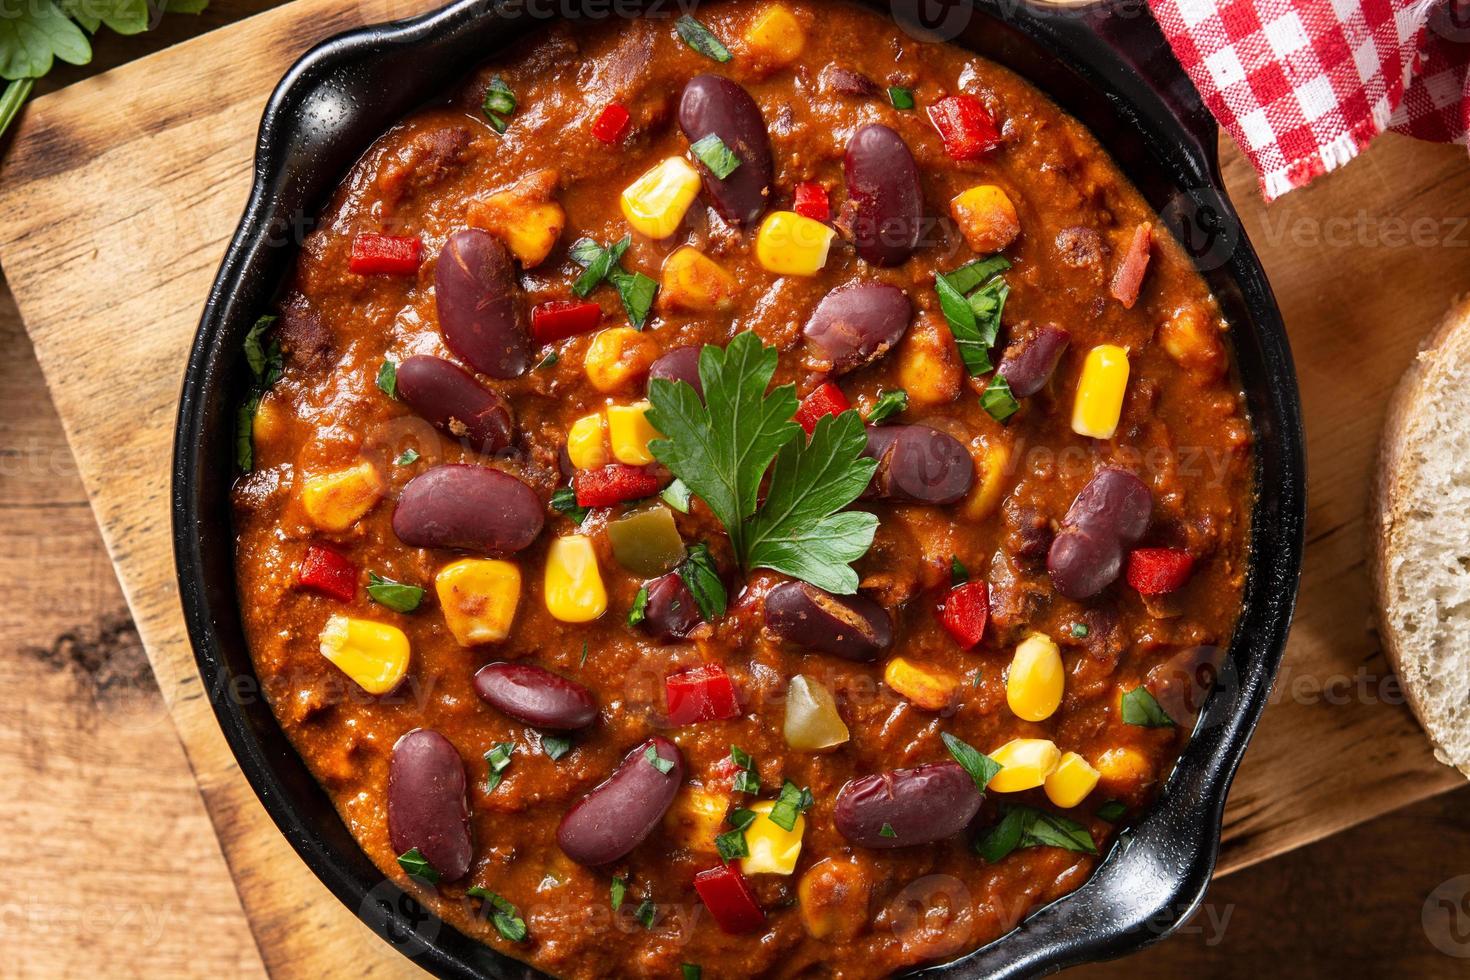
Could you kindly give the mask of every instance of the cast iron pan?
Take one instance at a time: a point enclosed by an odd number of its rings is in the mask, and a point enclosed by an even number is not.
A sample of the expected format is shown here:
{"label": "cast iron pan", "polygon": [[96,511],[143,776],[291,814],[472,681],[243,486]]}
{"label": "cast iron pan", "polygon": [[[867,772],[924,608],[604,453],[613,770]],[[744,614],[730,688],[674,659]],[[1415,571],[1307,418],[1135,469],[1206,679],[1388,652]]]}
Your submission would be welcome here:
{"label": "cast iron pan", "polygon": [[[1010,934],[958,960],[916,972],[922,977],[1025,977],[1132,951],[1170,932],[1200,904],[1215,864],[1225,794],[1273,683],[1294,605],[1303,540],[1304,450],[1298,395],[1285,331],[1265,276],[1219,183],[1215,126],[1139,1],[1048,9],[1013,0],[896,0],[888,10],[909,31],[950,40],[1019,71],[1094,132],[1197,261],[1233,325],[1233,349],[1256,432],[1257,486],[1245,607],[1221,679],[1156,806],[1122,835],[1091,879],[1078,890],[1031,915]],[[283,734],[258,690],[238,614],[228,493],[233,473],[233,410],[244,395],[238,352],[246,330],[269,304],[292,264],[303,232],[352,163],[389,123],[430,100],[504,45],[544,26],[547,16],[593,15],[594,6],[533,0],[461,0],[436,14],[345,34],[316,47],[293,66],[274,92],[261,123],[250,201],[212,288],[188,364],[177,427],[173,479],[175,555],[188,631],[217,717],[242,769],[278,826],[320,879],[376,932],[433,973],[455,978],[538,976],[536,972],[447,926],[390,882],[367,860]],[[666,0],[648,13],[679,14]]]}

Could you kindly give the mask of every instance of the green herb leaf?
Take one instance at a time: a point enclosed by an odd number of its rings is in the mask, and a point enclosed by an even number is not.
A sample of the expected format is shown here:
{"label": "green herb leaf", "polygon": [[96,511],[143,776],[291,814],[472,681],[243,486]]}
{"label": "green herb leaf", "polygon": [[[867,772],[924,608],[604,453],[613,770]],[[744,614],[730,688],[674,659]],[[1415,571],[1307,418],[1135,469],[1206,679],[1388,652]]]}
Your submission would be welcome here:
{"label": "green herb leaf", "polygon": [[1002,766],[986,755],[980,752],[959,738],[943,731],[941,737],[949,752],[971,777],[977,788],[983,793],[991,779],[1001,770]]}
{"label": "green herb leaf", "polygon": [[698,53],[715,61],[723,63],[731,60],[731,52],[702,23],[688,15],[683,15],[675,23],[677,32],[686,45]]}
{"label": "green herb leaf", "polygon": [[8,82],[0,96],[0,136],[5,132],[18,114],[34,88],[35,80],[31,78],[20,78]]}
{"label": "green herb leaf", "polygon": [[646,608],[649,596],[647,586],[642,586],[636,595],[627,617],[627,625],[631,627],[636,626],[643,622],[646,617]]}
{"label": "green herb leaf", "polygon": [[484,756],[490,771],[487,783],[486,793],[493,792],[502,781],[504,772],[510,765],[515,743],[507,742],[495,744]]}
{"label": "green herb leaf", "polygon": [[1138,687],[1124,694],[1121,700],[1121,711],[1122,719],[1126,724],[1149,728],[1173,727],[1175,723],[1159,704],[1152,694],[1145,687]]}
{"label": "green herb leaf", "polygon": [[985,343],[981,337],[974,312],[965,296],[951,282],[944,274],[936,274],[935,287],[942,311],[950,327],[962,360],[969,374],[974,376],[993,370],[989,355],[990,345]]}
{"label": "green herb leaf", "polygon": [[618,910],[621,906],[624,900],[626,894],[628,882],[625,878],[615,876],[611,882],[610,890],[611,906],[613,910]]}
{"label": "green herb leaf", "polygon": [[994,369],[989,355],[998,335],[1002,309],[1010,287],[997,275],[1011,267],[1009,261],[999,254],[969,263],[949,273],[936,274],[935,285],[941,308],[949,324],[967,371],[974,377]]}
{"label": "green herb leaf", "polygon": [[1099,806],[1095,814],[1100,818],[1110,823],[1115,823],[1127,813],[1127,806],[1118,800],[1110,800]]}
{"label": "green herb leaf", "polygon": [[865,420],[868,425],[876,425],[907,410],[909,401],[908,393],[903,388],[890,391],[882,391]]}
{"label": "green herb leaf", "polygon": [[723,180],[736,170],[742,163],[739,157],[718,135],[710,134],[694,142],[690,147],[691,153],[704,164],[715,178]]}
{"label": "green herb leaf", "polygon": [[578,506],[575,489],[571,486],[566,486],[555,491],[550,500],[550,504],[553,509],[562,514],[574,523],[580,525],[588,515],[589,509]]}
{"label": "green herb leaf", "polygon": [[522,941],[527,937],[528,931],[525,923],[514,905],[499,895],[480,886],[472,886],[466,890],[466,895],[482,899],[493,923],[501,936],[509,941],[516,942]]}
{"label": "green herb leaf", "polygon": [[650,897],[643,900],[634,912],[634,917],[647,929],[652,929],[656,920],[656,905]]}
{"label": "green herb leaf", "polygon": [[777,455],[764,504],[749,522],[745,568],[769,568],[806,581],[833,594],[856,593],[859,578],[850,565],[869,550],[879,521],[872,513],[842,510],[855,501],[866,488],[878,464],[876,459],[862,458],[868,440],[858,413],[849,410],[837,416],[825,416],[818,421],[810,440],[794,439],[783,446]]}
{"label": "green herb leaf", "polygon": [[717,836],[715,840],[716,849],[724,863],[740,858],[749,856],[748,843],[745,835],[748,828],[757,818],[757,814],[749,809],[737,808],[727,817],[732,829]]}
{"label": "green herb leaf", "polygon": [[579,664],[579,668],[585,666],[588,657],[589,647],[588,641],[584,640],[582,647]]}
{"label": "green herb leaf", "polygon": [[85,65],[92,59],[92,49],[86,35],[52,0],[31,0],[25,3],[7,4],[0,16],[0,77],[11,80],[42,77],[50,71],[56,58],[73,65]]}
{"label": "green herb leaf", "polygon": [[535,365],[535,370],[543,370],[551,367],[557,364],[560,359],[559,355],[554,351],[547,354],[542,360]]}
{"label": "green herb leaf", "polygon": [[573,291],[579,298],[585,298],[608,277],[609,273],[616,267],[631,244],[631,233],[606,249],[591,239],[583,238],[574,243],[570,251],[573,260],[584,267],[584,271],[573,284]]}
{"label": "green herb leaf", "polygon": [[759,777],[755,769],[755,763],[752,757],[737,746],[732,744],[730,757],[735,764],[740,767],[733,780],[732,787],[733,792],[758,795],[760,791]]}
{"label": "green herb leaf", "polygon": [[380,367],[376,377],[376,386],[391,399],[397,400],[396,383],[396,362],[389,360],[385,360]]}
{"label": "green herb leaf", "polygon": [[681,969],[683,980],[702,980],[702,967],[696,964],[681,964]]}
{"label": "green herb leaf", "polygon": [[681,479],[675,479],[660,494],[661,499],[675,510],[681,513],[688,514],[691,508],[692,493],[686,484]]}
{"label": "green herb leaf", "polygon": [[883,823],[880,828],[879,835],[886,838],[896,838],[897,836],[896,832],[889,823]]}
{"label": "green herb leaf", "polygon": [[283,359],[279,339],[274,337],[267,341],[265,336],[274,326],[278,318],[270,315],[260,317],[247,333],[242,346],[256,389],[263,389],[271,386],[283,374]]}
{"label": "green herb leaf", "polygon": [[966,567],[957,556],[952,555],[951,568],[951,579],[952,587],[956,587],[965,584],[969,581],[969,573]]}
{"label": "green herb leaf", "polygon": [[687,586],[694,598],[703,619],[707,622],[715,622],[725,615],[728,603],[728,596],[723,582],[707,545],[700,541],[690,547],[685,560],[677,569],[677,573]]}
{"label": "green herb leaf", "polygon": [[645,759],[656,769],[662,774],[667,775],[674,767],[675,763],[671,760],[666,760],[659,755],[654,745],[649,745],[645,752]]}
{"label": "green herb leaf", "polygon": [[1075,638],[1085,638],[1090,634],[1090,629],[1086,624],[1080,623],[1073,623],[1070,627],[1070,633]]}
{"label": "green herb leaf", "polygon": [[993,347],[998,339],[1003,308],[1009,293],[1009,286],[1003,279],[995,278],[970,295],[967,301],[976,318],[976,327],[980,340],[988,347]]}
{"label": "green herb leaf", "polygon": [[257,393],[246,399],[237,410],[236,419],[236,463],[240,470],[248,473],[253,467],[253,421],[258,408],[261,396]]}
{"label": "green herb leaf", "polygon": [[657,281],[639,272],[630,273],[620,267],[615,267],[609,273],[607,277],[617,291],[632,325],[641,330],[645,325],[659,286]]}
{"label": "green herb leaf", "polygon": [[1001,253],[981,259],[973,260],[965,265],[944,275],[950,284],[961,294],[968,294],[977,287],[991,281],[996,276],[1010,269],[1012,264]]}
{"label": "green herb leaf", "polygon": [[760,482],[779,449],[802,430],[792,420],[798,405],[793,386],[787,385],[766,393],[777,366],[777,350],[765,347],[752,331],[738,334],[725,349],[706,345],[700,356],[699,370],[705,397],[703,402],[688,383],[656,379],[651,382],[649,421],[666,437],[649,443],[652,453],[710,507],[730,536],[736,555],[745,555],[745,519],[755,512]]}
{"label": "green herb leaf", "polygon": [[1024,835],[1028,819],[1026,808],[1016,807],[1005,810],[1001,820],[976,842],[976,852],[988,863],[997,863],[1018,848]]}
{"label": "green herb leaf", "polygon": [[515,96],[501,77],[495,76],[487,89],[482,107],[484,113],[492,128],[499,134],[504,134],[508,127],[508,117],[514,113],[517,107]]}
{"label": "green herb leaf", "polygon": [[991,379],[980,397],[980,406],[997,421],[1003,423],[1019,410],[1019,404],[1013,396],[1008,381],[997,373]]}
{"label": "green herb leaf", "polygon": [[541,746],[544,754],[552,760],[557,761],[569,752],[572,746],[571,738],[543,733],[541,737]]}
{"label": "green herb leaf", "polygon": [[418,451],[410,447],[398,456],[395,461],[395,465],[404,466],[410,465],[415,462],[421,457]]}
{"label": "green herb leaf", "polygon": [[912,91],[906,87],[890,86],[887,91],[891,102],[894,107],[901,110],[909,110],[914,108],[915,104]]}
{"label": "green herb leaf", "polygon": [[793,830],[797,816],[810,808],[815,803],[809,788],[800,788],[787,779],[784,783],[778,799],[768,815],[771,822],[789,832]]}
{"label": "green herb leaf", "polygon": [[370,597],[377,603],[400,613],[410,613],[417,609],[425,592],[423,588],[391,580],[370,571],[367,591]]}
{"label": "green herb leaf", "polygon": [[421,853],[416,846],[396,858],[402,869],[411,876],[432,886],[438,883],[440,876],[438,872]]}
{"label": "green herb leaf", "polygon": [[1001,821],[976,843],[976,850],[987,862],[994,863],[1018,849],[1034,847],[1056,847],[1075,852],[1097,855],[1096,845],[1087,829],[1066,817],[1029,807],[1017,805],[1006,810]]}

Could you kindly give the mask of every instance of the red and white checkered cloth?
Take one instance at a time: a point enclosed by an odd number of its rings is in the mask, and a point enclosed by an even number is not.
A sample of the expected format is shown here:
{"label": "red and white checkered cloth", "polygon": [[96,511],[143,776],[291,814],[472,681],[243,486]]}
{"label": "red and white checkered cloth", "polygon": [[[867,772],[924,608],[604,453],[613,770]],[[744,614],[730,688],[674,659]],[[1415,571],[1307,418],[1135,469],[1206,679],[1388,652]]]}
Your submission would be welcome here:
{"label": "red and white checkered cloth", "polygon": [[1269,201],[1354,158],[1379,132],[1389,129],[1427,140],[1465,142],[1470,123],[1470,91],[1466,81],[1470,60],[1470,0],[1148,0],[1176,54],[1214,115],[1245,151],[1259,173],[1263,192]]}

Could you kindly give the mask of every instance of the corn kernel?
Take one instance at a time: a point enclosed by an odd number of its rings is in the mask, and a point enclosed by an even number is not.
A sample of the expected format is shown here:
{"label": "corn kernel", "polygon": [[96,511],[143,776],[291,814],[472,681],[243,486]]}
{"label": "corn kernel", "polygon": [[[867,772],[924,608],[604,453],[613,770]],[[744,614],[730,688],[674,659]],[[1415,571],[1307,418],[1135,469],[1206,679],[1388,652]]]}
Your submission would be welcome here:
{"label": "corn kernel", "polygon": [[594,336],[584,357],[584,370],[590,383],[602,393],[612,393],[634,386],[644,378],[657,354],[657,348],[653,341],[641,332],[630,327],[616,327],[603,330]]}
{"label": "corn kernel", "polygon": [[335,614],[330,617],[319,636],[321,654],[368,693],[375,695],[386,694],[395,688],[405,676],[410,654],[409,640],[402,631],[391,625]]}
{"label": "corn kernel", "polygon": [[1112,796],[1135,797],[1153,778],[1153,767],[1141,752],[1131,748],[1121,746],[1109,749],[1096,758],[1095,765],[1098,772],[1100,785]]}
{"label": "corn kernel", "polygon": [[685,786],[675,799],[664,819],[665,826],[679,844],[691,850],[716,853],[715,840],[724,821],[731,799],[728,794],[694,786]]}
{"label": "corn kernel", "polygon": [[646,172],[625,189],[621,197],[622,212],[629,223],[637,231],[654,239],[662,239],[673,234],[696,197],[701,185],[700,174],[683,157],[668,157]]}
{"label": "corn kernel", "polygon": [[1011,455],[1010,443],[998,440],[971,451],[979,477],[965,504],[965,514],[970,520],[981,521],[994,512],[1004,498]]}
{"label": "corn kernel", "polygon": [[566,217],[564,210],[553,198],[559,176],[555,171],[543,170],[530,175],[512,187],[473,204],[468,209],[467,220],[470,225],[490,231],[503,239],[510,250],[527,268],[537,265],[548,256],[565,227]]}
{"label": "corn kernel", "polygon": [[1059,765],[1060,753],[1056,745],[1048,739],[1018,738],[1003,745],[988,755],[1003,768],[991,779],[987,790],[1001,793],[1016,792],[1040,787]]}
{"label": "corn kernel", "polygon": [[330,531],[345,531],[376,505],[384,491],[384,483],[373,464],[365,459],[346,469],[311,477],[305,480],[301,492],[301,502],[308,518],[319,528]]}
{"label": "corn kernel", "polygon": [[949,705],[960,684],[959,680],[953,676],[935,669],[916,665],[902,657],[895,657],[885,666],[884,681],[889,687],[917,706],[933,711],[942,710]]}
{"label": "corn kernel", "polygon": [[950,329],[935,317],[922,317],[906,334],[898,351],[899,382],[908,394],[911,406],[924,407],[950,403],[959,396],[963,377],[963,367]]}
{"label": "corn kernel", "polygon": [[778,275],[813,276],[824,267],[835,231],[826,224],[790,211],[776,211],[768,215],[762,223],[756,235],[755,248],[756,257],[763,268]]}
{"label": "corn kernel", "polygon": [[607,423],[613,457],[619,462],[630,465],[646,465],[655,461],[649,449],[649,441],[663,436],[647,419],[647,413],[652,404],[645,400],[629,405],[614,405],[607,408]]}
{"label": "corn kernel", "polygon": [[1087,797],[1099,781],[1099,772],[1080,755],[1074,752],[1066,752],[1061,758],[1056,770],[1045,779],[1044,791],[1049,800],[1059,807],[1066,808],[1075,807]]}
{"label": "corn kernel", "polygon": [[1016,209],[1004,190],[994,185],[979,185],[962,192],[950,201],[951,214],[970,248],[981,253],[998,252],[1011,244],[1021,231]]}
{"label": "corn kernel", "polygon": [[593,414],[578,419],[569,429],[566,443],[568,456],[573,467],[577,469],[594,469],[608,464],[609,456],[605,444],[605,424],[602,414]]}
{"label": "corn kernel", "polygon": [[750,809],[759,815],[744,831],[749,855],[741,859],[741,871],[747,875],[761,873],[788,875],[793,872],[801,850],[805,823],[804,816],[797,814],[792,830],[788,831],[768,819],[776,801],[765,801],[750,805]]}
{"label": "corn kernel", "polygon": [[507,639],[514,618],[521,590],[521,576],[517,566],[509,561],[484,559],[464,559],[447,565],[438,572],[435,580],[436,592],[448,626],[457,641],[464,647]]}
{"label": "corn kernel", "polygon": [[1078,434],[1099,439],[1111,439],[1117,429],[1129,377],[1128,353],[1126,349],[1115,345],[1106,344],[1095,347],[1088,353],[1078,382],[1071,428]]}
{"label": "corn kernel", "polygon": [[1016,649],[1007,676],[1006,686],[1008,706],[1017,717],[1027,721],[1041,721],[1051,716],[1060,705],[1064,686],[1064,670],[1058,647],[1050,637],[1040,633],[1032,633]]}
{"label": "corn kernel", "polygon": [[734,278],[719,264],[691,246],[681,246],[664,261],[661,273],[661,288],[657,299],[661,308],[700,312],[728,310],[732,307],[738,286]]}
{"label": "corn kernel", "polygon": [[563,622],[580,623],[595,620],[606,612],[607,597],[592,542],[586,536],[572,535],[558,538],[552,542],[547,553],[544,580],[545,605],[553,617]]}
{"label": "corn kernel", "polygon": [[827,858],[818,862],[805,872],[798,883],[798,904],[801,920],[808,934],[815,938],[851,938],[865,928],[869,922],[868,907],[871,887],[869,875],[855,862],[837,858]]}
{"label": "corn kernel", "polygon": [[795,60],[804,46],[805,34],[801,25],[793,13],[786,7],[780,4],[772,4],[759,15],[745,34],[745,39],[754,54],[769,67],[780,67]]}

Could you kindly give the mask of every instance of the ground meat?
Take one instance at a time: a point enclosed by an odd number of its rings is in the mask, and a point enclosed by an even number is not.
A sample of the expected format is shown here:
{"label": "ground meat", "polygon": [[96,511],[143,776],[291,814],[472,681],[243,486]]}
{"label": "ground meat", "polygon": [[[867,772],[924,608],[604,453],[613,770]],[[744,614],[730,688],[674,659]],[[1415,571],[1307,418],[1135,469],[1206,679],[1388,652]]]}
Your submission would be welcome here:
{"label": "ground meat", "polygon": [[466,126],[455,126],[423,131],[416,135],[405,145],[384,159],[378,172],[376,182],[382,194],[386,213],[413,191],[432,186],[461,164],[472,141],[472,134]]}
{"label": "ground meat", "polygon": [[1061,230],[1054,240],[1060,262],[1073,268],[1089,270],[1096,284],[1101,284],[1107,276],[1106,262],[1110,249],[1099,233],[1094,229],[1082,226],[1073,226]]}
{"label": "ground meat", "polygon": [[1026,505],[1021,498],[1013,495],[1007,498],[1003,506],[1003,517],[1006,529],[1004,548],[1018,567],[1034,575],[1044,572],[1048,554],[1054,534],[1050,522],[1033,507]]}
{"label": "ground meat", "polygon": [[310,374],[330,367],[335,351],[335,342],[330,330],[323,323],[319,314],[307,308],[303,302],[287,303],[283,308],[278,322],[277,333],[284,354],[291,367]]}

